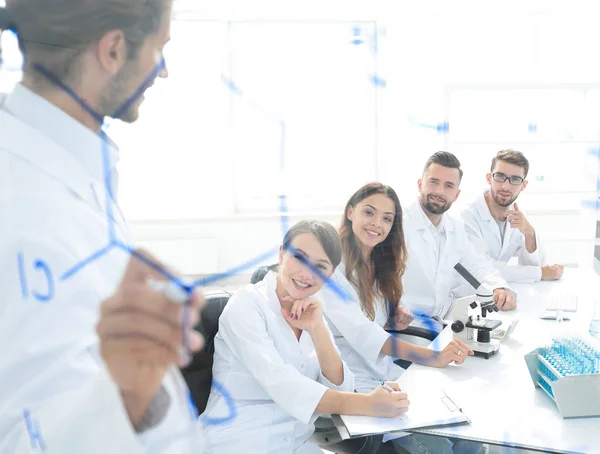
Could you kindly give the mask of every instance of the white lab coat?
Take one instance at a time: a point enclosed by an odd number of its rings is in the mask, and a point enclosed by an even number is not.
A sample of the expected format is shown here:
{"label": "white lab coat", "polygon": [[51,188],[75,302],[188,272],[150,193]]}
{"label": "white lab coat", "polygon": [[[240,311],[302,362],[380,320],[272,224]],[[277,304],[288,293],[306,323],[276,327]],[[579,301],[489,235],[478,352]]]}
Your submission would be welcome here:
{"label": "white lab coat", "polygon": [[[206,427],[207,446],[211,454],[225,454],[238,453],[251,454],[322,453],[321,449],[308,440],[314,429],[315,409],[328,388],[352,392],[354,388],[354,377],[344,363],[344,381],[339,387],[333,384],[322,375],[312,339],[307,332],[302,332],[299,341],[285,320],[276,293],[276,273],[270,272],[260,283],[244,287],[232,296],[219,319],[219,330],[215,338],[213,378],[225,386],[232,395],[237,411],[237,417],[226,424]],[[213,418],[229,415],[226,400],[213,388],[204,415]]]}
{"label": "white lab coat", "polygon": [[[203,427],[191,418],[186,397],[186,385],[178,371],[170,371],[163,383],[171,401],[166,416],[159,425],[137,435],[129,422],[118,391],[98,353],[98,340],[95,332],[100,302],[114,292],[122,276],[129,257],[123,250],[113,247],[63,281],[60,277],[77,264],[109,244],[105,188],[103,182],[101,143],[99,137],[46,101],[19,84],[0,107],[0,284],[3,293],[0,299],[0,435],[0,454],[40,452],[53,453],[201,453],[203,449]],[[121,241],[129,241],[128,227],[114,204],[115,238]],[[108,160],[112,166],[117,159],[117,150],[111,147]]]}
{"label": "white lab coat", "polygon": [[[454,298],[470,295],[476,291],[458,274],[454,267],[457,263],[461,264],[490,289],[505,288],[514,294],[500,274],[486,257],[477,253],[467,235],[462,221],[445,213],[441,221],[446,237],[439,252],[432,230],[433,226],[417,200],[405,209],[403,214],[405,239],[408,252],[406,268],[403,278],[403,304],[411,309],[416,314],[420,314],[440,320],[448,318]],[[424,322],[416,318],[412,325],[428,327]]]}
{"label": "white lab coat", "polygon": [[380,353],[383,346],[390,336],[384,329],[388,321],[388,315],[382,299],[377,300],[375,306],[375,320],[371,321],[362,310],[359,297],[355,288],[345,277],[345,265],[341,263],[330,280],[342,289],[348,297],[346,301],[329,289],[322,290],[325,314],[343,359],[355,375],[356,391],[364,393],[369,392],[376,388],[384,380],[396,380],[405,370],[393,363],[394,358]]}
{"label": "white lab coat", "polygon": [[[541,267],[545,265],[545,256],[542,243],[536,231],[536,250],[532,253],[528,252],[525,245],[525,237],[518,229],[512,228],[507,224],[503,243],[498,225],[490,213],[484,194],[480,194],[462,213],[462,217],[468,235],[478,252],[487,256],[508,282],[523,281],[541,281]],[[513,257],[518,257],[518,264],[510,264],[506,263]],[[512,204],[509,209],[514,209]]]}

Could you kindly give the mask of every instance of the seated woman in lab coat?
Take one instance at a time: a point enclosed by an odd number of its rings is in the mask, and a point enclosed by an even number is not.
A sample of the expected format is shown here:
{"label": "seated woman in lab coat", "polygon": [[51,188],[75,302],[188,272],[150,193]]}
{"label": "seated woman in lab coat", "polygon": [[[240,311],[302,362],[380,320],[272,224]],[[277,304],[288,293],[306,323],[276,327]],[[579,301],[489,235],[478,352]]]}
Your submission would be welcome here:
{"label": "seated woman in lab coat", "polygon": [[[376,182],[363,186],[349,199],[343,215],[340,232],[343,249],[343,263],[339,265],[331,280],[338,285],[350,296],[350,301],[344,301],[331,293],[327,293],[324,303],[324,312],[344,360],[356,376],[356,388],[358,392],[371,392],[382,380],[395,380],[405,371],[393,362],[398,358],[436,367],[444,367],[451,363],[462,364],[466,357],[474,354],[465,344],[456,339],[439,353],[414,345],[388,334],[384,328],[388,326],[398,329],[405,329],[413,319],[410,311],[400,305],[402,293],[402,279],[407,255],[402,224],[402,210],[398,197],[392,188]],[[441,437],[415,434],[393,440],[398,452],[439,453],[479,453],[481,445],[477,443],[449,440]]]}
{"label": "seated woman in lab coat", "polygon": [[[346,414],[394,416],[406,411],[409,405],[406,394],[398,391],[389,392],[380,387],[366,395],[354,393],[354,377],[341,359],[323,315],[317,293],[323,284],[303,261],[307,261],[328,277],[333,274],[341,259],[341,244],[335,228],[328,223],[315,221],[302,221],[291,228],[285,236],[279,255],[279,272],[271,272],[259,283],[246,286],[231,297],[219,320],[219,331],[215,338],[213,377],[231,392],[237,416],[225,425],[212,425],[205,428],[210,453],[274,453],[322,453],[319,447],[308,440],[314,430],[314,422],[319,414]],[[204,416],[219,419],[229,414],[226,400],[213,387]],[[389,385],[398,390],[396,383]]]}

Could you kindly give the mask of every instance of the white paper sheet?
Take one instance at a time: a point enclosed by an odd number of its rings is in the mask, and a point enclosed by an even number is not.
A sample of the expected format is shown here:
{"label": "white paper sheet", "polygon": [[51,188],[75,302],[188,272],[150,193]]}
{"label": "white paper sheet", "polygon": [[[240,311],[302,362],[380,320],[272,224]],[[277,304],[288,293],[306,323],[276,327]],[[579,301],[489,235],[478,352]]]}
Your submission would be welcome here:
{"label": "white paper sheet", "polygon": [[[468,418],[457,405],[456,401],[448,396],[442,389],[436,391],[428,390],[411,392],[408,396],[410,403],[409,411],[405,414],[394,418],[381,418],[365,416],[358,416],[340,415],[350,435],[355,436],[371,434],[398,432],[405,430],[433,426],[470,422]],[[385,436],[384,441],[402,436],[407,434],[396,433]]]}

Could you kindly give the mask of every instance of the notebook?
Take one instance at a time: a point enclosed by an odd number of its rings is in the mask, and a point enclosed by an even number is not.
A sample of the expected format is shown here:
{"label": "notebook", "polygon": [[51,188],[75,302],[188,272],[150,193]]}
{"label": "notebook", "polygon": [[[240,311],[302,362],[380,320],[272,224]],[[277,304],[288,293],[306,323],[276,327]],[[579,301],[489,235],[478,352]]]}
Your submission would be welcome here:
{"label": "notebook", "polygon": [[[384,418],[364,416],[340,415],[340,419],[344,425],[350,437],[362,436],[373,434],[388,434],[414,429],[429,428],[449,425],[470,423],[471,421],[448,395],[444,390],[440,389],[436,391],[413,391],[408,394],[410,405],[408,412],[398,417],[392,418]],[[384,437],[384,441],[404,435],[402,434],[395,434]]]}

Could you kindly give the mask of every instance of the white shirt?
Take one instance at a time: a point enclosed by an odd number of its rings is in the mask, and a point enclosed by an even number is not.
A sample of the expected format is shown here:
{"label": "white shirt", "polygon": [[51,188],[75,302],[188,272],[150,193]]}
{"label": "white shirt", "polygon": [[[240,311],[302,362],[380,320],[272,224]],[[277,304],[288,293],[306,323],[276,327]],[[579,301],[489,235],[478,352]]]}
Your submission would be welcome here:
{"label": "white shirt", "polygon": [[[235,293],[228,302],[219,320],[219,330],[215,338],[215,349],[213,369],[213,378],[224,386],[231,394],[237,410],[237,416],[227,424],[216,426],[207,426],[206,435],[210,454],[225,454],[238,453],[251,454],[322,453],[321,449],[308,440],[314,430],[315,411],[327,388],[352,392],[354,388],[354,377],[344,363],[344,382],[337,387],[322,375],[312,338],[307,332],[302,332],[299,341],[282,314],[279,300],[276,294],[276,273],[270,272],[260,283],[247,286]],[[211,418],[223,417],[229,414],[226,400],[213,388],[210,395],[204,415]]]}
{"label": "white shirt", "polygon": [[355,288],[345,277],[345,264],[340,264],[331,279],[336,284],[349,296],[349,301],[345,301],[328,289],[322,290],[326,318],[335,338],[336,344],[340,350],[343,359],[355,375],[356,391],[364,393],[369,392],[376,388],[383,380],[396,380],[405,370],[393,363],[394,358],[380,353],[383,346],[390,336],[384,329],[388,319],[387,311],[381,298],[377,298],[375,302],[375,318],[372,322],[362,310],[359,297]]}
{"label": "white shirt", "polygon": [[[98,341],[95,331],[101,301],[115,291],[129,258],[128,254],[116,247],[109,248],[109,235],[100,138],[71,117],[22,86],[17,85],[0,110],[0,287],[2,291],[0,304],[0,371],[0,452],[22,453],[41,452],[41,444],[47,453],[202,453],[202,427],[191,419],[186,397],[186,385],[178,371],[172,369],[163,382],[171,401],[166,416],[159,425],[138,436],[132,428],[117,389],[98,353]],[[129,242],[129,234],[125,221],[113,203],[114,240]],[[118,157],[115,147],[105,145],[111,166]],[[93,254],[103,250],[96,259],[76,267]],[[69,270],[76,271],[69,278],[61,279]],[[41,433],[39,441],[32,433]]]}
{"label": "white shirt", "polygon": [[[461,213],[468,235],[478,252],[487,256],[508,282],[522,281],[541,281],[541,268],[546,262],[543,246],[536,232],[536,249],[533,253],[529,253],[526,248],[524,234],[517,229],[506,226],[503,241],[499,231],[497,222],[493,217],[486,202],[485,193],[480,195]],[[518,257],[518,264],[510,264],[506,263],[513,257]],[[510,205],[509,209],[514,209],[514,205]]]}
{"label": "white shirt", "polygon": [[[413,313],[444,320],[449,314],[454,298],[470,295],[476,292],[458,273],[453,267],[459,262],[482,283],[492,290],[498,288],[505,288],[511,291],[503,278],[486,257],[476,252],[467,235],[463,222],[445,213],[440,221],[443,226],[444,238],[438,245],[432,230],[433,225],[423,210],[419,202],[415,201],[404,210],[403,215],[405,238],[408,252],[406,268],[403,278],[403,305],[409,307]],[[416,326],[428,326],[417,319],[412,323]]]}

